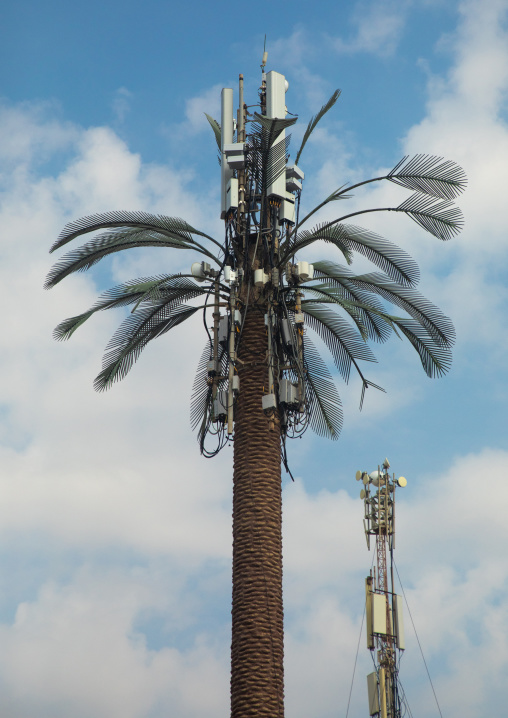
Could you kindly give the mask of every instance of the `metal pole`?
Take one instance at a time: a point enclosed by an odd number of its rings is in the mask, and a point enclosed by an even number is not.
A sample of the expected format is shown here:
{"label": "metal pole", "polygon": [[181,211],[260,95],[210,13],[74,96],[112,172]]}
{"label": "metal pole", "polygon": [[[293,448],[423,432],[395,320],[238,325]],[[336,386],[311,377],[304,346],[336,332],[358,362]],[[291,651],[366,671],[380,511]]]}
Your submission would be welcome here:
{"label": "metal pole", "polygon": [[382,667],[380,667],[379,672],[379,676],[381,712],[381,718],[387,718],[387,707],[386,692],[385,669]]}

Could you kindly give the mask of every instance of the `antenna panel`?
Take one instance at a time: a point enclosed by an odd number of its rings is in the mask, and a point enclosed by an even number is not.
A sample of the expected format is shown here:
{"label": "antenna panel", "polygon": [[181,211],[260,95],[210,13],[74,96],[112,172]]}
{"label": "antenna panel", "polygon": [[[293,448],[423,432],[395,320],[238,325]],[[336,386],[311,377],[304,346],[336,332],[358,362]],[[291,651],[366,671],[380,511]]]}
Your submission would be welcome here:
{"label": "antenna panel", "polygon": [[226,206],[227,201],[226,196],[228,184],[233,177],[233,170],[229,167],[225,153],[225,146],[233,143],[233,88],[223,88],[221,95],[221,218],[225,217],[228,208]]}
{"label": "antenna panel", "polygon": [[[373,605],[372,603],[373,611],[373,634],[392,635],[391,625],[387,625],[388,621],[388,604],[386,594],[372,593]],[[391,619],[389,623],[391,624]]]}
{"label": "antenna panel", "polygon": [[[285,93],[286,89],[286,83],[284,75],[271,70],[266,76],[266,116],[269,118],[285,119],[286,115]],[[286,173],[285,170],[267,187],[267,197],[275,196],[281,199],[286,199]],[[275,145],[284,141],[285,135],[285,129],[276,139]],[[268,171],[270,174],[270,167]]]}
{"label": "antenna panel", "polygon": [[405,650],[405,638],[403,616],[403,601],[401,596],[397,595],[396,594],[394,604],[394,618],[395,632],[397,647],[400,650]]}
{"label": "antenna panel", "polygon": [[379,686],[378,676],[376,672],[367,675],[368,696],[369,704],[369,715],[372,716],[379,714],[380,710],[379,699],[378,684]]}

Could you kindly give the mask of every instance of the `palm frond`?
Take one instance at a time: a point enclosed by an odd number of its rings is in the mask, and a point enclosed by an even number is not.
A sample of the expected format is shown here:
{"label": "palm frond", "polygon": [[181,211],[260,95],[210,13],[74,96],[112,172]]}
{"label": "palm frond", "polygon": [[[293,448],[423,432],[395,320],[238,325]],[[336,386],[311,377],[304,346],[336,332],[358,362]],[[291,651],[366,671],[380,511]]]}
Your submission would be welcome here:
{"label": "palm frond", "polygon": [[408,198],[392,211],[404,212],[414,220],[414,221],[431,234],[444,241],[448,240],[459,233],[463,226],[463,217],[459,208],[454,206],[452,202],[443,200],[437,201],[433,198],[422,196],[418,191]]}
{"label": "palm frond", "polygon": [[420,323],[413,320],[406,320],[394,317],[392,319],[394,323],[410,342],[418,353],[423,367],[426,373],[430,378],[439,377],[445,374],[450,368],[452,361],[452,354],[449,346],[445,346],[436,344],[425,329]]}
{"label": "palm frond", "polygon": [[440,346],[451,346],[454,341],[454,329],[450,319],[443,314],[440,310],[422,295],[414,290],[397,285],[387,280],[385,276],[379,273],[352,276],[348,281],[352,284],[367,291],[375,293],[382,297],[389,302],[403,309],[414,319],[425,328],[434,341]]}
{"label": "palm frond", "polygon": [[219,151],[221,151],[221,144],[222,140],[221,133],[221,126],[216,120],[206,113],[204,113],[213,131]]}
{"label": "palm frond", "polygon": [[160,282],[160,278],[145,278],[147,279],[132,280],[117,286],[108,290],[101,295],[97,301],[88,311],[76,316],[62,321],[54,330],[53,335],[56,340],[66,340],[70,338],[74,332],[92,316],[97,312],[112,308],[123,306],[139,302],[142,297],[156,285]]}
{"label": "palm frond", "polygon": [[413,286],[418,283],[420,275],[418,266],[409,254],[394,244],[373,232],[353,225],[343,225],[347,238],[347,242],[352,250],[361,254],[378,267],[396,282],[405,285]]}
{"label": "palm frond", "polygon": [[418,154],[412,157],[406,156],[385,176],[388,180],[406,188],[427,194],[434,197],[446,200],[453,200],[464,190],[467,184],[467,178],[463,168],[451,161],[446,161],[442,158],[423,154]]}
{"label": "palm frond", "polygon": [[211,346],[209,342],[207,342],[202,352],[198,365],[192,389],[190,413],[191,426],[194,431],[200,422],[202,423],[211,400],[212,396],[212,388],[207,381],[208,377],[208,363],[210,359]]}
{"label": "palm frond", "polygon": [[305,299],[302,303],[302,310],[307,317],[307,325],[320,336],[332,354],[335,364],[344,380],[349,381],[351,365],[358,369],[357,361],[361,360],[366,361],[377,362],[369,347],[357,332],[341,317],[335,312],[317,302],[313,302]]}
{"label": "palm frond", "polygon": [[126,228],[122,227],[98,235],[84,245],[68,252],[53,266],[48,274],[44,287],[48,289],[54,286],[67,276],[78,271],[86,271],[108,255],[127,249],[138,247],[161,247],[194,250],[212,259],[218,263],[218,259],[210,252],[196,243],[191,239],[192,244],[177,237],[172,237],[157,230],[151,230],[135,228]]}
{"label": "palm frond", "polygon": [[180,304],[175,305],[158,307],[156,311],[149,307],[141,309],[136,315],[132,315],[125,320],[112,338],[107,347],[108,350],[103,359],[103,369],[94,382],[95,391],[102,391],[108,388],[115,382],[124,378],[137,360],[141,352],[151,340],[165,333],[190,317],[201,308]]}
{"label": "palm frond", "polygon": [[295,254],[316,241],[321,240],[335,245],[343,255],[347,263],[350,264],[354,258],[351,250],[348,246],[347,235],[343,225],[325,226],[327,225],[318,225],[311,230],[305,230],[298,234],[294,242],[289,246],[281,247],[281,258],[279,262],[279,267],[284,266]]}
{"label": "palm frond", "polygon": [[352,286],[321,284],[306,285],[305,291],[306,295],[314,295],[312,301],[338,305],[349,315],[356,325],[363,340],[371,339],[381,342],[386,341],[391,334],[393,326],[388,315],[383,311],[383,307],[377,298]]}
{"label": "palm frond", "polygon": [[284,130],[295,124],[298,118],[297,117],[287,118],[268,118],[256,112],[254,115],[255,119],[259,126],[258,128],[254,128],[261,134],[262,142],[262,146],[265,151],[269,150]]}
{"label": "palm frond", "polygon": [[163,216],[144,212],[116,211],[86,216],[67,224],[50,250],[51,253],[80,235],[107,228],[133,228],[159,231],[169,237],[182,240],[189,243],[193,243],[192,235],[200,236],[208,239],[216,244],[219,244],[212,237],[198,230],[180,218]]}
{"label": "palm frond", "polygon": [[287,162],[287,152],[289,147],[291,136],[289,135],[273,143],[266,155],[266,162],[264,163],[263,182],[263,188],[265,189],[279,178],[285,170]]}
{"label": "palm frond", "polygon": [[363,290],[351,283],[350,279],[356,276],[353,272],[346,267],[329,261],[325,260],[314,263],[314,281],[323,278],[326,282],[326,289],[327,293],[332,289],[341,296],[348,300],[357,304],[360,308],[364,322],[368,329],[369,337],[382,343],[390,337],[392,329],[381,315],[383,311],[383,305],[371,292]]}
{"label": "palm frond", "polygon": [[310,426],[318,435],[336,440],[339,436],[343,421],[343,415],[340,398],[335,384],[329,371],[309,337],[304,334],[304,353],[306,365],[306,386],[310,415]]}
{"label": "palm frond", "polygon": [[301,155],[304,147],[313,131],[318,123],[322,118],[334,105],[341,94],[341,90],[337,89],[330,98],[315,116],[312,117],[307,127],[303,137],[302,142],[295,158],[295,164],[298,164]]}

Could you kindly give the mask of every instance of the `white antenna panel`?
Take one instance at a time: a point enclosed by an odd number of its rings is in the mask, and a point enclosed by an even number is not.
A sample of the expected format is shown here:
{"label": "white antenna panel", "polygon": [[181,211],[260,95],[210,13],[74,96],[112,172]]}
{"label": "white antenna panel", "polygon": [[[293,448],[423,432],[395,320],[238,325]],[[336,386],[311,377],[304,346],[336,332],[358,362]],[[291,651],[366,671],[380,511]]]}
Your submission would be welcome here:
{"label": "white antenna panel", "polygon": [[233,178],[233,171],[228,164],[225,153],[225,146],[233,143],[233,88],[223,88],[221,95],[221,218],[224,218],[228,209],[227,204],[227,189],[231,179]]}
{"label": "white antenna panel", "polygon": [[[269,118],[285,119],[286,115],[285,84],[286,83],[284,75],[271,70],[266,76],[266,116]],[[284,170],[267,188],[267,197],[275,196],[281,199],[286,199],[286,174]],[[283,130],[277,139],[275,144],[284,143],[285,137],[285,130]]]}

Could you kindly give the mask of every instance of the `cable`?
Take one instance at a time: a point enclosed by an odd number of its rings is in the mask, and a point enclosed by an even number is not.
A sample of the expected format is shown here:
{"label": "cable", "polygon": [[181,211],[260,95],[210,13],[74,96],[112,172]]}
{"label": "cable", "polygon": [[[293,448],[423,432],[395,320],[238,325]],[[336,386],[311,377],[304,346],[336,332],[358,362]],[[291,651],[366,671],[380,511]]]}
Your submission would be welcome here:
{"label": "cable", "polygon": [[349,711],[352,692],[355,674],[360,644],[363,627],[366,611],[366,605],[364,608],[360,630],[355,659],[352,678],[349,695],[346,713],[346,718],[348,718]]}
{"label": "cable", "polygon": [[423,652],[420,642],[406,596],[395,561],[394,560],[394,564],[399,582],[413,627],[425,667],[438,709],[441,718],[443,718],[436,694]]}
{"label": "cable", "polygon": [[[353,686],[356,668],[359,649],[363,627],[364,622],[366,613],[366,603],[365,601],[358,642],[355,660],[354,664],[353,673],[349,695],[347,709],[345,718],[349,717],[348,716]],[[373,556],[371,564],[371,570],[374,563],[375,556],[375,552],[373,552]],[[371,650],[371,656],[374,663],[374,668],[376,668],[373,653]]]}

